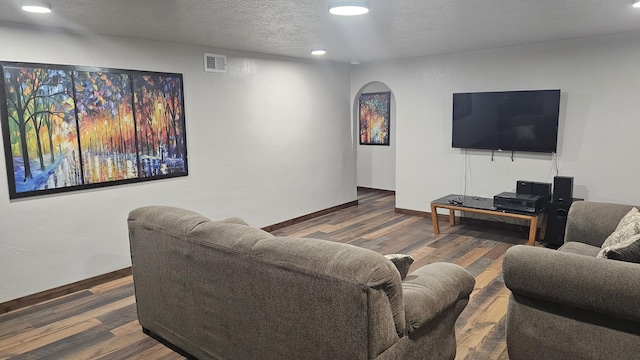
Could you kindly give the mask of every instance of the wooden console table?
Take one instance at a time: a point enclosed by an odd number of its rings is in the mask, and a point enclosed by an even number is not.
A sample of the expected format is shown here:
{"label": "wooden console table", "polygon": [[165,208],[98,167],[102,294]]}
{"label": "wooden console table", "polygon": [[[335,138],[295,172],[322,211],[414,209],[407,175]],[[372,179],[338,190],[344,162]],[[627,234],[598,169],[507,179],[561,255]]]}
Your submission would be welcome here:
{"label": "wooden console table", "polygon": [[503,210],[499,210],[493,206],[493,199],[480,197],[451,194],[431,202],[431,215],[435,234],[440,234],[437,213],[437,208],[449,209],[449,222],[453,227],[455,224],[455,211],[478,213],[496,216],[522,219],[530,221],[530,228],[528,241],[528,245],[535,245],[538,224],[543,225],[541,231],[541,238],[544,238],[544,234],[546,229],[544,225],[544,217],[545,211],[541,211],[534,213],[528,213]]}

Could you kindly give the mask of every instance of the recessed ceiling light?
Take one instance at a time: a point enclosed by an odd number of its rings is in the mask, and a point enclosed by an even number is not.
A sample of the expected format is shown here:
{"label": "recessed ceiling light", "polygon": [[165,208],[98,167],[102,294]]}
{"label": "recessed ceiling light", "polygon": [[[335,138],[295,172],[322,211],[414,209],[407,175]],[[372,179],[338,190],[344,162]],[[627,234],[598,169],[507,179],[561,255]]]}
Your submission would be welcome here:
{"label": "recessed ceiling light", "polygon": [[322,49],[316,49],[311,51],[311,54],[317,56],[324,55],[326,54],[326,50]]}
{"label": "recessed ceiling light", "polygon": [[51,5],[42,1],[23,1],[22,3],[22,7],[21,7],[23,11],[34,13],[48,13],[52,12]]}
{"label": "recessed ceiling light", "polygon": [[632,0],[632,6],[635,8],[640,8],[640,0]]}
{"label": "recessed ceiling light", "polygon": [[329,11],[331,14],[345,16],[352,16],[361,15],[365,14],[369,12],[369,5],[367,1],[337,1],[329,4]]}

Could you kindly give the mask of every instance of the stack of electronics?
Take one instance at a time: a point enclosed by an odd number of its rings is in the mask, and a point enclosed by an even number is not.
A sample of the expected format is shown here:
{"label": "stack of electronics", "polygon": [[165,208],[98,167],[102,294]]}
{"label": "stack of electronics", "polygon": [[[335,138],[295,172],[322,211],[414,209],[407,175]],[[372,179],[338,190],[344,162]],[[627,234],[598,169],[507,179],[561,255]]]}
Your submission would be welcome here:
{"label": "stack of electronics", "polygon": [[554,191],[552,192],[552,183],[537,182],[522,180],[518,180],[516,186],[516,193],[508,192],[503,192],[494,196],[494,205],[498,210],[517,211],[531,213],[539,212],[545,209],[551,204],[571,204],[573,201],[573,177],[556,176],[554,179]]}
{"label": "stack of electronics", "polygon": [[513,211],[528,213],[536,213],[546,210],[547,218],[546,236],[544,241],[549,245],[561,245],[564,241],[564,237],[567,215],[571,204],[582,199],[573,198],[573,177],[555,176],[554,180],[552,193],[552,184],[547,183],[519,180],[516,185],[516,193],[508,192],[504,192],[494,196],[494,205],[498,210]]}
{"label": "stack of electronics", "polygon": [[494,206],[499,210],[516,211],[530,213],[535,213],[544,210],[552,197],[552,188],[550,183],[546,183],[518,180],[516,187],[516,193],[508,192],[503,192],[494,196]]}

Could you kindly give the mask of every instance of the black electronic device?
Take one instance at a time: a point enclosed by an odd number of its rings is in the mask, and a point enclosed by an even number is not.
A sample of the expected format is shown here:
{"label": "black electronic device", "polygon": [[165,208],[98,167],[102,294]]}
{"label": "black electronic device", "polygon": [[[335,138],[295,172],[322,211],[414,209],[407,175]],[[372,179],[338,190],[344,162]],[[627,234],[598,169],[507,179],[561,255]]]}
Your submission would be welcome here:
{"label": "black electronic device", "polygon": [[546,233],[543,241],[550,247],[558,247],[564,243],[564,238],[568,213],[573,202],[578,201],[582,201],[583,199],[574,198],[569,202],[558,202],[552,201],[547,204],[547,210],[546,214],[547,218],[547,222]]}
{"label": "black electronic device", "polygon": [[460,148],[553,153],[557,150],[560,98],[560,90],[529,90],[521,91],[458,93],[453,93],[452,147]]}
{"label": "black electronic device", "polygon": [[547,224],[544,242],[550,245],[561,245],[564,241],[564,237],[568,211],[571,205],[570,203],[566,203],[550,202],[547,206]]}
{"label": "black electronic device", "polygon": [[573,187],[574,179],[573,177],[559,176],[554,176],[553,198],[553,202],[566,203],[572,203],[573,195]]}
{"label": "black electronic device", "polygon": [[529,213],[535,213],[543,210],[546,202],[542,195],[520,194],[509,192],[503,192],[494,196],[494,205],[498,210],[517,211]]}
{"label": "black electronic device", "polygon": [[550,183],[537,182],[525,180],[518,180],[516,184],[516,194],[540,195],[543,196],[543,204],[552,200],[552,184]]}
{"label": "black electronic device", "polygon": [[519,194],[532,194],[534,182],[525,180],[518,180],[516,184],[516,193]]}
{"label": "black electronic device", "polygon": [[536,195],[542,195],[546,200],[548,202],[552,200],[552,184],[550,183],[537,182],[533,182],[532,186],[532,190],[531,194]]}

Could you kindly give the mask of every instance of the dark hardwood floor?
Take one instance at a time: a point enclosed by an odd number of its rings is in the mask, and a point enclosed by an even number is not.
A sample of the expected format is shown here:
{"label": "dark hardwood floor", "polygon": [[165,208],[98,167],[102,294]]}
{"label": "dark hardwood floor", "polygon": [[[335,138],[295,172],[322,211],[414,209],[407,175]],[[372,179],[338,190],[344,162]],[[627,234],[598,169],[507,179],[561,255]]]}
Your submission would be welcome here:
{"label": "dark hardwood floor", "polygon": [[[441,234],[435,235],[429,218],[395,212],[395,196],[367,190],[359,190],[359,205],[351,207],[274,231],[276,235],[319,238],[356,245],[382,253],[410,253],[415,259],[412,269],[437,261],[456,263],[468,269],[476,279],[476,285],[469,304],[456,323],[457,343],[457,359],[507,359],[504,321],[509,293],[503,283],[501,269],[504,253],[510,246],[527,243],[526,233],[468,224],[451,227],[447,221],[440,220]],[[143,333],[137,321],[135,302],[131,275],[92,288],[0,315],[0,359],[182,359],[184,358]]]}

